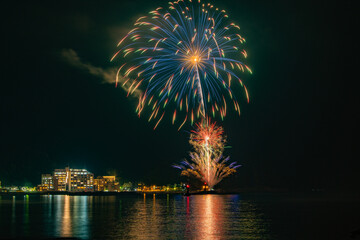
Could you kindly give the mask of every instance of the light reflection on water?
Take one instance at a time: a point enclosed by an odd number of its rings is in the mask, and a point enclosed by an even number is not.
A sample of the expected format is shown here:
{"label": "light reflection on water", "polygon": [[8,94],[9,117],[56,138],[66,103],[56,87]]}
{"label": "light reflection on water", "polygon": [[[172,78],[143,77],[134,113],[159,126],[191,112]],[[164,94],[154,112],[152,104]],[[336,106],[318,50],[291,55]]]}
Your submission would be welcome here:
{"label": "light reflection on water", "polygon": [[[190,212],[194,212],[194,215],[199,223],[200,228],[196,228],[195,231],[192,231],[196,239],[220,239],[224,235],[223,231],[224,217],[223,215],[224,211],[224,201],[223,197],[219,196],[209,195],[205,195],[200,198],[194,199],[194,204],[189,212],[189,216],[190,220],[189,226],[196,226],[194,223],[194,218],[191,218]],[[186,204],[190,205],[188,199]],[[188,237],[191,237],[191,231]]]}
{"label": "light reflection on water", "polygon": [[85,239],[93,238],[98,239],[225,239],[229,238],[236,239],[272,239],[269,234],[268,223],[254,201],[242,200],[236,195],[201,195],[186,197],[179,195],[165,195],[146,194],[142,195],[120,196],[70,196],[66,195],[46,196],[27,196],[21,201],[19,196],[15,198],[6,195],[7,200],[3,197],[0,201],[0,227],[1,237],[73,237]]}

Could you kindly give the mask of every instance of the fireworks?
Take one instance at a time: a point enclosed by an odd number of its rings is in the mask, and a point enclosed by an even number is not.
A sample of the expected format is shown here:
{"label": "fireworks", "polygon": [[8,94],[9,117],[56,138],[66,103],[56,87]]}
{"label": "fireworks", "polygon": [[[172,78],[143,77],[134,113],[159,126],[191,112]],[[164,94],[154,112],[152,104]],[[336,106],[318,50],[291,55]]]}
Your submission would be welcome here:
{"label": "fireworks", "polygon": [[137,20],[132,30],[119,41],[118,50],[110,60],[118,59],[121,63],[116,78],[116,85],[121,84],[128,86],[128,95],[142,90],[136,110],[139,116],[144,112],[149,112],[149,121],[155,120],[155,129],[164,118],[166,112],[171,113],[172,119],[172,124],[178,124],[180,130],[187,121],[193,123],[200,119],[190,136],[190,143],[194,149],[190,156],[190,160],[174,166],[182,170],[182,175],[197,177],[207,184],[211,189],[225,177],[236,172],[236,162],[228,164],[229,158],[223,158],[224,147],[226,142],[223,132],[223,128],[211,123],[209,117],[225,117],[229,108],[234,108],[240,115],[240,106],[232,89],[234,80],[240,84],[249,103],[249,93],[239,75],[245,72],[252,74],[251,70],[243,61],[249,56],[243,46],[245,39],[240,34],[240,27],[229,20],[226,11],[217,8],[211,3],[205,3],[200,0],[180,0],[169,3],[168,9],[160,7]]}
{"label": "fireworks", "polygon": [[199,118],[203,119],[210,115],[224,118],[228,110],[227,100],[240,115],[240,107],[231,88],[233,80],[239,82],[244,89],[248,102],[249,100],[247,89],[238,75],[245,71],[252,73],[250,68],[242,62],[247,56],[247,52],[242,48],[246,40],[240,35],[239,26],[229,21],[227,13],[211,4],[198,1],[184,0],[180,1],[170,2],[168,8],[158,8],[147,15],[139,18],[135,23],[133,29],[121,39],[118,45],[118,50],[111,60],[117,59],[126,61],[117,71],[117,85],[120,78],[123,79],[122,84],[129,84],[128,95],[141,87],[142,91],[136,111],[140,116],[146,106],[150,110],[149,121],[155,120],[157,126],[163,118],[165,112],[171,112],[172,124],[178,124],[179,129],[188,121],[192,123]]}
{"label": "fireworks", "polygon": [[236,172],[236,168],[241,167],[235,162],[228,164],[229,158],[230,157],[224,158],[223,154],[225,143],[225,137],[222,135],[223,131],[222,127],[216,126],[216,123],[211,124],[208,120],[208,124],[198,124],[196,129],[190,136],[190,143],[193,148],[193,152],[190,153],[190,161],[185,160],[179,165],[174,165],[174,167],[181,169],[184,176],[193,176],[206,183],[209,187],[211,189],[224,178]]}
{"label": "fireworks", "polygon": [[224,132],[222,127],[217,126],[216,123],[210,123],[210,119],[208,119],[202,123],[197,123],[196,126],[196,130],[194,130],[190,131],[194,134],[191,134],[190,139],[190,140],[194,142],[192,145],[197,145],[206,146],[210,148],[222,148],[225,142],[225,140],[222,136],[223,132]]}

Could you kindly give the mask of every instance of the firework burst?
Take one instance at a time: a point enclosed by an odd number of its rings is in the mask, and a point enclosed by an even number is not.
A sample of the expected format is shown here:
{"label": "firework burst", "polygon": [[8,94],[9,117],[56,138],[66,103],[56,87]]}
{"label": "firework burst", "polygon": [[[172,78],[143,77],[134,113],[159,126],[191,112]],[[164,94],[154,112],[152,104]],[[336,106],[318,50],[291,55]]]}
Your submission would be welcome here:
{"label": "firework burst", "polygon": [[238,75],[246,71],[252,73],[250,68],[243,62],[247,57],[247,53],[243,47],[245,40],[240,34],[240,27],[229,20],[226,11],[216,8],[213,4],[199,1],[182,0],[170,2],[168,8],[158,8],[147,15],[139,18],[135,23],[133,29],[118,42],[118,50],[110,61],[116,59],[122,62],[117,72],[116,85],[120,77],[124,79],[123,84],[130,84],[128,95],[133,93],[139,88],[143,89],[136,111],[140,117],[145,107],[149,109],[149,121],[156,120],[155,129],[164,117],[164,112],[170,112],[172,116],[172,124],[178,124],[179,130],[188,120],[192,124],[198,117],[203,119],[210,115],[224,118],[231,104],[240,115],[240,107],[235,95],[232,90],[233,81],[239,82],[243,88],[248,102],[249,98],[247,89]]}
{"label": "firework burst", "polygon": [[188,176],[193,176],[206,183],[209,187],[211,189],[224,178],[236,172],[236,168],[240,167],[236,162],[228,163],[229,157],[224,158],[223,155],[226,139],[222,134],[223,133],[223,129],[215,124],[209,122],[202,124],[197,124],[196,130],[191,133],[189,141],[193,148],[193,152],[190,153],[190,161],[185,160],[179,165],[174,165],[174,167],[182,170],[181,175]]}
{"label": "firework burst", "polygon": [[216,123],[211,123],[209,119],[206,120],[201,123],[196,123],[196,129],[191,131],[193,134],[190,135],[190,140],[194,142],[195,143],[191,145],[195,145],[206,146],[210,148],[220,148],[224,145],[225,141],[225,140],[222,135],[223,135],[223,128],[216,125]]}

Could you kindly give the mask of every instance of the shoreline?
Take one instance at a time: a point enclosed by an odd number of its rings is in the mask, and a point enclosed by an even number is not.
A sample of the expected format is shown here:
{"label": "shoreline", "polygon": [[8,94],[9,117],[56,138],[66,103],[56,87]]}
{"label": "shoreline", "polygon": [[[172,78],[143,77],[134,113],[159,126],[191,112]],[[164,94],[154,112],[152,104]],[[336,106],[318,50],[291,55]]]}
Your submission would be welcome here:
{"label": "shoreline", "polygon": [[11,196],[11,195],[15,196],[32,195],[60,195],[79,196],[104,196],[131,195],[152,194],[181,194],[184,192],[139,192],[135,191],[123,192],[68,192],[62,191],[60,192],[0,192],[0,196],[5,195]]}
{"label": "shoreline", "polygon": [[[130,191],[128,192],[0,192],[0,196],[15,196],[36,195],[59,195],[80,196],[116,196],[137,195],[152,195],[150,194],[164,195],[168,194],[173,195],[180,195],[178,194],[184,195],[185,192],[181,191],[171,192],[144,192]],[[244,192],[218,192],[212,191],[204,192],[200,191],[202,192],[190,192],[190,195],[227,195],[240,194]]]}
{"label": "shoreline", "polygon": [[[202,191],[194,191],[190,192],[190,196],[203,195],[243,195],[244,197],[261,195],[263,197],[268,195],[285,196],[289,199],[303,198],[304,199],[313,198],[317,198],[321,199],[326,198],[330,198],[331,200],[342,199],[350,199],[360,201],[360,193],[355,191],[350,193],[328,192],[299,192],[277,191],[210,191],[206,192]],[[184,195],[186,193],[183,191],[165,192],[161,191],[147,192],[136,191],[122,192],[65,192],[60,192],[0,192],[0,196],[31,196],[54,196],[58,195],[79,196],[134,196],[149,195],[149,196],[154,194],[159,195]]]}
{"label": "shoreline", "polygon": [[[58,195],[81,196],[111,196],[132,195],[155,194],[164,195],[166,194],[177,195],[179,194],[184,195],[186,191],[173,191],[169,192],[163,191],[153,191],[149,192],[137,191],[110,192],[80,192],[58,191],[50,191],[48,192],[0,192],[0,196],[5,196],[3,195],[11,196],[11,195],[15,196],[32,195]],[[261,193],[270,193],[270,192],[258,191],[192,191],[189,195],[232,195],[248,193],[252,194]],[[287,193],[285,192],[271,192],[272,193]]]}
{"label": "shoreline", "polygon": [[[164,195],[168,194],[173,195],[180,195],[178,194],[184,195],[186,191],[181,191],[165,192],[161,191],[147,192],[136,191],[120,192],[69,192],[63,191],[57,192],[53,191],[51,192],[0,192],[0,196],[14,196],[37,195],[58,195],[81,196],[124,196],[129,195],[127,196],[133,195],[131,196],[138,195],[152,195],[150,194]],[[232,192],[210,191],[193,191],[195,192],[190,192],[190,195],[234,195],[246,193],[258,193],[256,192],[247,191],[241,192]]]}

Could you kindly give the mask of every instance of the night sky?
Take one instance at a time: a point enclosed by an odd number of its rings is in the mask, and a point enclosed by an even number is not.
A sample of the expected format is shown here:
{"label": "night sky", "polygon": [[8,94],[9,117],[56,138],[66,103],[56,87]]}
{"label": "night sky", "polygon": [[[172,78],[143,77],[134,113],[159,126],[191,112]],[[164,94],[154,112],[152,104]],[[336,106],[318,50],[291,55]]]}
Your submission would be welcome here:
{"label": "night sky", "polygon": [[[168,1],[66,1],[38,1],[16,2],[2,7],[2,64],[0,106],[0,180],[3,184],[36,185],[40,183],[41,173],[51,173],[54,168],[63,168],[69,164],[72,168],[85,168],[97,175],[104,175],[116,172],[122,181],[143,181],[148,184],[163,184],[181,181],[180,172],[170,166],[186,158],[190,149],[188,142],[190,126],[186,125],[179,133],[169,120],[163,122],[153,131],[154,122],[148,123],[147,118],[138,118],[135,112],[136,102],[103,76],[105,72],[117,66],[109,60],[116,50],[116,44],[130,29],[136,19],[159,6],[166,6]],[[236,175],[225,181],[224,185],[231,183],[235,188],[276,188],[294,190],[309,190],[313,188],[321,188],[327,190],[354,190],[360,181],[358,159],[355,154],[356,126],[359,120],[358,90],[355,86],[358,81],[358,38],[354,37],[358,29],[353,1],[247,1],[222,0],[214,3],[228,11],[231,19],[240,25],[242,34],[247,39],[248,64],[255,73],[246,81],[250,96],[250,104],[244,97],[239,100],[242,113],[240,117],[233,112],[222,123],[231,148],[224,153],[243,165]]]}

